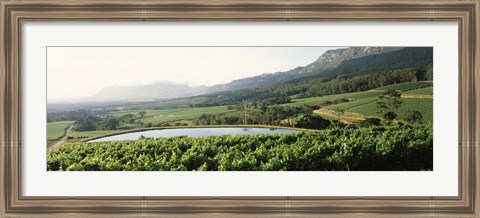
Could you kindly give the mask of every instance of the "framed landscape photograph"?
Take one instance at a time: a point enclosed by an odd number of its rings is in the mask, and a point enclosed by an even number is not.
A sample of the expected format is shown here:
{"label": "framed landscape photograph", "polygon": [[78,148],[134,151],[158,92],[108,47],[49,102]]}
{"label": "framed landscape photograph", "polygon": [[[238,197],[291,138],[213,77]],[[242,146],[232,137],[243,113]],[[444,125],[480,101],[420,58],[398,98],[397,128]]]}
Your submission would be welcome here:
{"label": "framed landscape photograph", "polygon": [[47,47],[47,170],[52,171],[369,171],[433,171],[433,47],[237,47]]}
{"label": "framed landscape photograph", "polygon": [[479,1],[369,1],[199,1],[63,1],[1,1],[0,69],[2,110],[0,114],[1,170],[0,213],[2,217],[72,217],[82,216],[169,217],[173,216],[256,217],[478,217],[478,112],[478,28]]}

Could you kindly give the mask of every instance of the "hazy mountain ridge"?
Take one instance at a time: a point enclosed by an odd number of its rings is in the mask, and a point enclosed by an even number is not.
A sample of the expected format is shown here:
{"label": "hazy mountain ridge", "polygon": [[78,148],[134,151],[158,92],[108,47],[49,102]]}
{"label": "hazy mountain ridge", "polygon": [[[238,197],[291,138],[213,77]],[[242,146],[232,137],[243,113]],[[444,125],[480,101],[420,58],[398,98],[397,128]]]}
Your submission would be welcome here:
{"label": "hazy mountain ridge", "polygon": [[312,73],[320,71],[330,70],[337,67],[345,61],[362,57],[370,55],[382,54],[383,53],[396,51],[404,48],[402,47],[352,47],[344,49],[328,50],[322,55],[314,62],[300,69],[298,72],[302,74],[307,73]]}
{"label": "hazy mountain ridge", "polygon": [[257,76],[234,80],[229,83],[210,86],[205,86],[193,87],[183,84],[168,82],[156,82],[145,85],[123,86],[110,86],[103,89],[97,94],[93,96],[74,100],[78,102],[102,102],[125,101],[157,100],[179,98],[212,93],[231,90],[236,90],[253,88],[281,83],[300,78],[316,75],[320,75],[324,72],[340,67],[343,62],[372,55],[377,55],[400,50],[404,47],[349,47],[349,48],[330,50],[327,51],[309,65],[297,67],[287,71],[273,73],[269,74],[265,73]]}
{"label": "hazy mountain ridge", "polygon": [[149,84],[144,85],[126,86],[110,86],[103,89],[97,94],[91,97],[86,98],[85,100],[89,99],[95,101],[110,101],[133,100],[147,100],[164,99],[168,99],[184,97],[201,94],[205,94],[205,92],[208,88],[204,86],[198,87],[191,87],[185,84],[183,84],[168,82],[162,81],[164,82],[156,82]]}
{"label": "hazy mountain ridge", "polygon": [[264,74],[257,76],[239,79],[226,84],[217,85],[210,87],[211,91],[210,93],[222,91],[243,89],[248,88],[252,88],[280,83],[314,74],[319,74],[326,71],[331,70],[341,65],[345,61],[346,61],[371,55],[376,55],[389,52],[397,51],[402,49],[405,47],[349,47],[349,48],[330,50],[327,51],[309,65],[296,67],[296,68],[286,71],[268,74]]}

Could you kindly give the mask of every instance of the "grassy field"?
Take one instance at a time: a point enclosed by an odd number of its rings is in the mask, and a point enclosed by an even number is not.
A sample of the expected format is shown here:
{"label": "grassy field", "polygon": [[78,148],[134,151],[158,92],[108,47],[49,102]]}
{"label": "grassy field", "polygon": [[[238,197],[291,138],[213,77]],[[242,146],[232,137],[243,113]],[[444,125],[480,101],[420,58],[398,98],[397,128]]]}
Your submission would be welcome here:
{"label": "grassy field", "polygon": [[[305,104],[310,105],[317,105],[322,102],[328,101],[332,101],[336,99],[347,99],[350,101],[337,104],[334,104],[322,107],[323,110],[333,111],[343,110],[346,112],[354,112],[352,113],[345,113],[345,115],[354,114],[368,116],[381,117],[377,104],[378,97],[382,95],[385,90],[392,89],[399,90],[402,94],[417,95],[433,95],[433,91],[432,82],[411,82],[407,83],[404,83],[381,87],[376,89],[367,91],[334,95],[310,98],[292,100],[292,105],[301,105]],[[402,98],[403,103],[400,108],[395,111],[398,115],[397,119],[403,120],[408,110],[416,110],[421,112],[423,116],[423,121],[428,122],[433,122],[433,98],[412,98]],[[333,118],[330,116],[326,116],[326,118]],[[324,111],[325,115],[328,111]]]}
{"label": "grassy field", "polygon": [[[401,101],[403,102],[400,108],[394,111],[398,115],[397,119],[401,119],[401,120],[405,119],[405,114],[410,110],[416,110],[421,112],[423,116],[423,122],[433,122],[433,99],[426,99],[402,98]],[[362,114],[369,116],[376,116],[380,117],[381,116],[378,112],[377,103],[373,102],[368,104],[357,107],[349,111]]]}
{"label": "grassy field", "polygon": [[338,99],[347,99],[353,101],[369,98],[376,97],[382,95],[382,92],[363,91],[364,92],[346,93],[342,94],[332,95],[317,97],[298,99],[293,99],[291,104],[289,105],[295,105],[299,106],[302,105],[316,105],[322,102],[328,101],[332,101]]}
{"label": "grassy field", "polygon": [[174,100],[165,101],[148,103],[144,104],[133,105],[124,107],[123,109],[128,110],[155,110],[172,109],[190,107],[191,104],[199,104],[204,102],[209,99],[206,97],[193,97],[195,98],[190,98]]}
{"label": "grassy field", "polygon": [[[337,116],[332,114],[339,110],[344,110],[343,116],[351,116],[344,119],[356,122],[370,116],[381,117],[377,104],[378,97],[382,95],[384,91],[388,89],[404,90],[406,91],[399,91],[403,94],[408,94],[410,98],[401,98],[402,104],[400,108],[395,111],[398,120],[404,120],[406,113],[410,110],[416,110],[421,112],[423,116],[423,122],[433,122],[433,99],[416,97],[415,95],[432,95],[433,91],[432,82],[413,82],[409,83],[396,84],[366,91],[300,99],[294,98],[291,103],[285,105],[296,105],[294,106],[308,105],[312,106],[321,104],[322,102],[340,100],[349,100],[345,102],[323,106],[316,113],[330,119]],[[135,105],[123,107],[121,111],[113,111],[106,114],[119,117],[126,114],[134,114],[136,117],[136,121],[141,121],[145,124],[150,123],[155,126],[165,123],[183,122],[192,125],[192,121],[204,114],[239,116],[240,112],[234,109],[229,110],[227,106],[199,107],[193,108],[189,106],[192,104],[198,104],[205,100],[205,96],[193,98]],[[117,130],[99,131],[88,131],[80,132],[73,130],[69,136],[69,142],[74,142],[90,138],[122,132],[137,128],[137,124],[129,124],[121,123]],[[65,129],[74,121],[64,121],[48,123],[48,141],[56,140],[64,135]],[[146,113],[144,117],[140,119],[139,112],[145,111]]]}
{"label": "grassy field", "polygon": [[338,111],[339,110],[348,110],[358,106],[370,103],[375,101],[379,98],[377,97],[371,97],[369,98],[359,99],[350,101],[348,102],[337,104],[335,104],[324,107],[323,108],[330,110]]}
{"label": "grassy field", "polygon": [[189,107],[176,109],[152,110],[131,110],[110,112],[109,115],[117,116],[121,116],[127,114],[133,114],[137,116],[140,111],[145,111],[146,115],[143,118],[137,119],[145,123],[151,123],[155,125],[162,123],[175,121],[182,120],[189,120],[197,118],[203,114],[223,114],[236,115],[240,113],[235,110],[228,110],[228,106],[215,106],[213,107],[209,107],[193,108]]}
{"label": "grassy field", "polygon": [[181,109],[171,109],[153,110],[143,110],[139,109],[131,110],[123,109],[125,110],[109,112],[108,115],[117,116],[117,117],[128,114],[132,114],[136,116],[139,116],[138,113],[143,111],[146,112],[145,118],[147,117],[151,117],[165,114],[166,113],[170,113],[181,110],[184,110],[185,108]]}
{"label": "grassy field", "polygon": [[78,131],[72,130],[69,135],[69,142],[75,142],[83,140],[89,138],[107,135],[123,132],[127,131],[129,130],[114,130],[94,131]]}
{"label": "grassy field", "polygon": [[57,122],[53,122],[47,123],[47,144],[50,144],[64,136],[65,132],[69,125],[73,124],[75,122],[73,121],[59,121]]}
{"label": "grassy field", "polygon": [[421,88],[407,91],[405,92],[401,92],[407,94],[412,94],[429,95],[433,95],[433,87],[431,86],[429,87]]}
{"label": "grassy field", "polygon": [[403,83],[386,86],[381,87],[379,88],[374,89],[376,90],[391,90],[404,91],[422,88],[424,87],[433,86],[433,82],[409,82],[407,83]]}
{"label": "grassy field", "polygon": [[203,114],[218,114],[239,113],[234,110],[228,110],[227,106],[213,106],[215,107],[193,108],[187,108],[179,109],[172,111],[165,112],[155,116],[148,116],[140,120],[145,123],[150,123],[150,122],[154,125],[162,123],[180,120],[189,120],[194,119],[199,117]]}

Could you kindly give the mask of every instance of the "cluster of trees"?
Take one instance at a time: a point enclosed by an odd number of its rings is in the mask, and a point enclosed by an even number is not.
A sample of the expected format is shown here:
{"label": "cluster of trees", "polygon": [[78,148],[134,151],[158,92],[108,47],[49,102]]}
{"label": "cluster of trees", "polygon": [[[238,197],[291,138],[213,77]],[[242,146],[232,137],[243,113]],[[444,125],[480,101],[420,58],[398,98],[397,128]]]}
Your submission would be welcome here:
{"label": "cluster of trees", "polygon": [[[394,111],[400,107],[404,103],[400,100],[401,94],[394,90],[386,90],[383,95],[379,96],[377,103],[377,107],[381,110],[377,113],[381,114],[387,124],[391,124],[394,119],[398,116]],[[420,122],[424,118],[420,111],[416,111],[408,110],[406,116],[406,121],[412,124]]]}
{"label": "cluster of trees", "polygon": [[114,111],[118,111],[118,109],[114,108],[101,108],[103,109],[88,110],[84,109],[76,110],[65,110],[52,112],[48,112],[47,115],[47,122],[55,122],[60,121],[75,120],[79,118],[89,116],[87,115],[99,116],[106,113]]}
{"label": "cluster of trees", "polygon": [[80,117],[75,120],[75,130],[78,131],[85,131],[104,130],[115,130],[120,124],[120,123],[119,119],[113,116],[101,117],[89,115],[88,115],[84,117]]}
{"label": "cluster of trees", "polygon": [[198,118],[196,119],[192,122],[196,125],[234,125],[241,124],[241,120],[239,116],[223,115],[207,114],[203,114]]}
{"label": "cluster of trees", "polygon": [[116,130],[117,128],[120,124],[120,122],[118,118],[112,116],[108,116],[104,118],[98,123],[97,124],[97,130]]}
{"label": "cluster of trees", "polygon": [[316,129],[326,129],[332,125],[332,121],[322,118],[322,117],[311,114],[300,114],[289,120],[288,124],[293,125],[291,126],[299,128]]}
{"label": "cluster of trees", "polygon": [[75,122],[75,131],[84,131],[105,130],[115,130],[119,127],[121,123],[130,124],[137,124],[137,127],[141,128],[146,127],[150,127],[152,126],[151,122],[146,124],[136,119],[143,118],[146,114],[145,110],[138,113],[138,117],[133,114],[126,114],[119,117],[111,116],[100,117],[86,112],[81,115],[74,118]]}
{"label": "cluster of trees", "polygon": [[137,121],[136,122],[137,125],[135,126],[138,128],[148,128],[153,127],[153,124],[151,122],[145,123],[139,120]]}
{"label": "cluster of trees", "polygon": [[380,96],[379,95],[379,100],[377,102],[377,106],[381,111],[377,112],[383,114],[383,117],[389,125],[397,116],[397,114],[393,111],[396,109],[400,107],[403,102],[400,100],[401,94],[398,92],[394,90],[386,90],[384,94]]}
{"label": "cluster of trees", "polygon": [[47,115],[47,122],[65,121],[68,120],[74,120],[80,117],[85,117],[91,114],[92,113],[85,110],[69,110],[67,111],[49,112]]}
{"label": "cluster of trees", "polygon": [[212,97],[203,103],[191,104],[190,107],[206,107],[226,105],[230,105],[235,104],[239,102],[247,100],[261,104],[269,105],[291,103],[291,97],[286,93],[282,93],[277,91],[271,92],[259,92],[258,89],[244,89],[246,90],[227,91],[222,93],[216,97],[209,96]]}
{"label": "cluster of trees", "polygon": [[324,129],[330,126],[331,122],[319,116],[313,115],[312,111],[319,108],[316,106],[310,106],[306,105],[302,106],[284,105],[276,105],[270,106],[262,105],[259,107],[255,107],[252,103],[242,102],[232,109],[240,110],[240,115],[235,116],[226,114],[203,114],[192,122],[196,125],[246,125],[250,124],[263,125],[275,125],[314,129]]}
{"label": "cluster of trees", "polygon": [[305,91],[299,94],[300,97],[311,97],[328,95],[346,93],[364,91],[388,85],[399,83],[410,82],[414,82],[419,80],[416,76],[418,74],[418,70],[408,68],[406,69],[394,70],[389,72],[363,75],[354,77],[349,79],[343,76],[340,76],[334,79],[329,82],[317,84],[312,83],[307,87]]}
{"label": "cluster of trees", "polygon": [[119,120],[120,121],[124,123],[131,124],[133,124],[135,122],[136,116],[133,114],[126,114],[124,115],[123,115],[118,118]]}
{"label": "cluster of trees", "polygon": [[[266,108],[262,108],[257,112],[252,113],[251,118],[252,116],[252,122],[265,125],[281,125],[294,126],[295,121],[290,122],[289,118],[298,119],[299,116],[303,115],[307,116],[311,116],[312,111],[318,107],[314,106],[310,106],[304,105],[305,106],[282,105],[274,105]],[[295,127],[301,127],[300,125]]]}
{"label": "cluster of trees", "polygon": [[80,117],[77,117],[75,120],[75,130],[78,131],[92,131],[97,129],[97,125],[102,119],[102,118],[88,114],[88,115]]}

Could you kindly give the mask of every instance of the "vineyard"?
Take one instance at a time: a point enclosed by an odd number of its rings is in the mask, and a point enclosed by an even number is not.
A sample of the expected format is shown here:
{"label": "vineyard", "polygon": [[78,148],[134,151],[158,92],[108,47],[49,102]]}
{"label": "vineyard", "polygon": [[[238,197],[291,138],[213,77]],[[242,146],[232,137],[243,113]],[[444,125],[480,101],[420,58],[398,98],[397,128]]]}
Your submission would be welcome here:
{"label": "vineyard", "polygon": [[431,124],[416,124],[412,125],[360,128],[344,128],[284,134],[234,135],[199,137],[187,137],[183,136],[163,138],[149,138],[132,141],[121,141],[86,143],[70,143],[49,152],[47,160],[48,171],[205,171],[348,171],[394,171],[433,170],[433,133]]}

